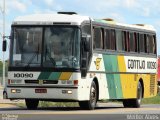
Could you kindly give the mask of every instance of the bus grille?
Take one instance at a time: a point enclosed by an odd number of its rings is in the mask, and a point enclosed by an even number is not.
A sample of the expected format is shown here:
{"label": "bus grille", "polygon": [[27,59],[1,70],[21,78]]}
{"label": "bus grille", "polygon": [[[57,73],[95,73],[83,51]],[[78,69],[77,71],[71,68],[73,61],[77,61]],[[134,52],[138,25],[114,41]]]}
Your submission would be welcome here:
{"label": "bus grille", "polygon": [[154,95],[155,82],[155,75],[150,75],[150,95]]}
{"label": "bus grille", "polygon": [[[58,84],[58,80],[42,80],[42,84]],[[25,80],[25,83],[28,84],[40,84],[39,80]]]}

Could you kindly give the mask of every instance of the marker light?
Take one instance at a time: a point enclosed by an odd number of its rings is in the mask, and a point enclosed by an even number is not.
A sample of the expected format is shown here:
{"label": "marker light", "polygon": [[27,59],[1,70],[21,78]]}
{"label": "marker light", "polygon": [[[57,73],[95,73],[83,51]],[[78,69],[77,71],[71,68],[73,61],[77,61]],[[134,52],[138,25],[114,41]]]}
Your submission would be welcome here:
{"label": "marker light", "polygon": [[12,83],[11,82],[9,78],[8,80],[8,84]]}
{"label": "marker light", "polygon": [[78,85],[78,80],[74,80],[74,85]]}

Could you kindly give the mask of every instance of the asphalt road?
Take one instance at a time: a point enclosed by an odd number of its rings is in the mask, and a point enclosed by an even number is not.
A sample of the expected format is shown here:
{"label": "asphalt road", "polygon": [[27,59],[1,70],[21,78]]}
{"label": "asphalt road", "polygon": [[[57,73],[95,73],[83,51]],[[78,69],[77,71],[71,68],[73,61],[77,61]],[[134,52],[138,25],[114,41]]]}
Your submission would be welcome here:
{"label": "asphalt road", "polygon": [[[82,110],[78,107],[55,107],[43,108],[39,108],[36,110],[28,110],[25,108],[19,108],[15,106],[9,107],[1,107],[0,110],[0,119],[2,119],[4,120],[5,117],[16,118],[13,120],[126,120],[130,119],[130,120],[134,119],[138,119],[151,120],[149,119],[155,120],[159,120],[160,118],[160,105],[142,105],[141,108],[124,108],[122,104],[118,103],[99,103],[96,109],[92,111],[84,110]],[[6,119],[9,120],[11,119]]]}
{"label": "asphalt road", "polygon": [[53,107],[43,108],[39,108],[36,110],[28,110],[25,108],[20,108],[14,105],[9,104],[5,104],[1,102],[5,100],[2,100],[2,90],[0,90],[0,120],[2,119],[3,120],[138,120],[136,119],[141,120],[139,119],[146,120],[159,120],[160,118],[160,104],[156,105],[152,104],[148,105],[142,105],[141,108],[124,108],[122,104],[118,103],[98,103],[98,104],[95,110],[91,111],[87,110],[82,110],[78,107]]}

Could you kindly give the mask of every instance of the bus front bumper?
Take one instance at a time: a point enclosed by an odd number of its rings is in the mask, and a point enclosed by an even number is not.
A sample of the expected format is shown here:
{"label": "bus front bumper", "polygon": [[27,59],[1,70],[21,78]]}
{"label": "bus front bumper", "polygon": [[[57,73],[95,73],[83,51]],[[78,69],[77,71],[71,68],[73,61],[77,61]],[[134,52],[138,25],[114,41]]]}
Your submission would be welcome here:
{"label": "bus front bumper", "polygon": [[47,88],[43,87],[39,88],[38,87],[36,88],[32,88],[16,87],[7,87],[7,93],[8,99],[31,99],[48,100],[70,100],[77,101],[79,100],[78,95],[78,87],[68,88]]}

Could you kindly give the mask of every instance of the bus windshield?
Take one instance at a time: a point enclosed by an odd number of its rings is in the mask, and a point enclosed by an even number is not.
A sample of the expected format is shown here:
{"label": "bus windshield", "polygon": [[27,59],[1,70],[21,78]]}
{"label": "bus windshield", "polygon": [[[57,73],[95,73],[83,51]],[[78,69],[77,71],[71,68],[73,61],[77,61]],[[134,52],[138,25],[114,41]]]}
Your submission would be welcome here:
{"label": "bus windshield", "polygon": [[57,26],[49,26],[45,27],[14,27],[13,30],[13,39],[11,45],[10,66],[13,67],[39,67],[70,68],[79,68],[80,54],[80,31],[78,27]]}

